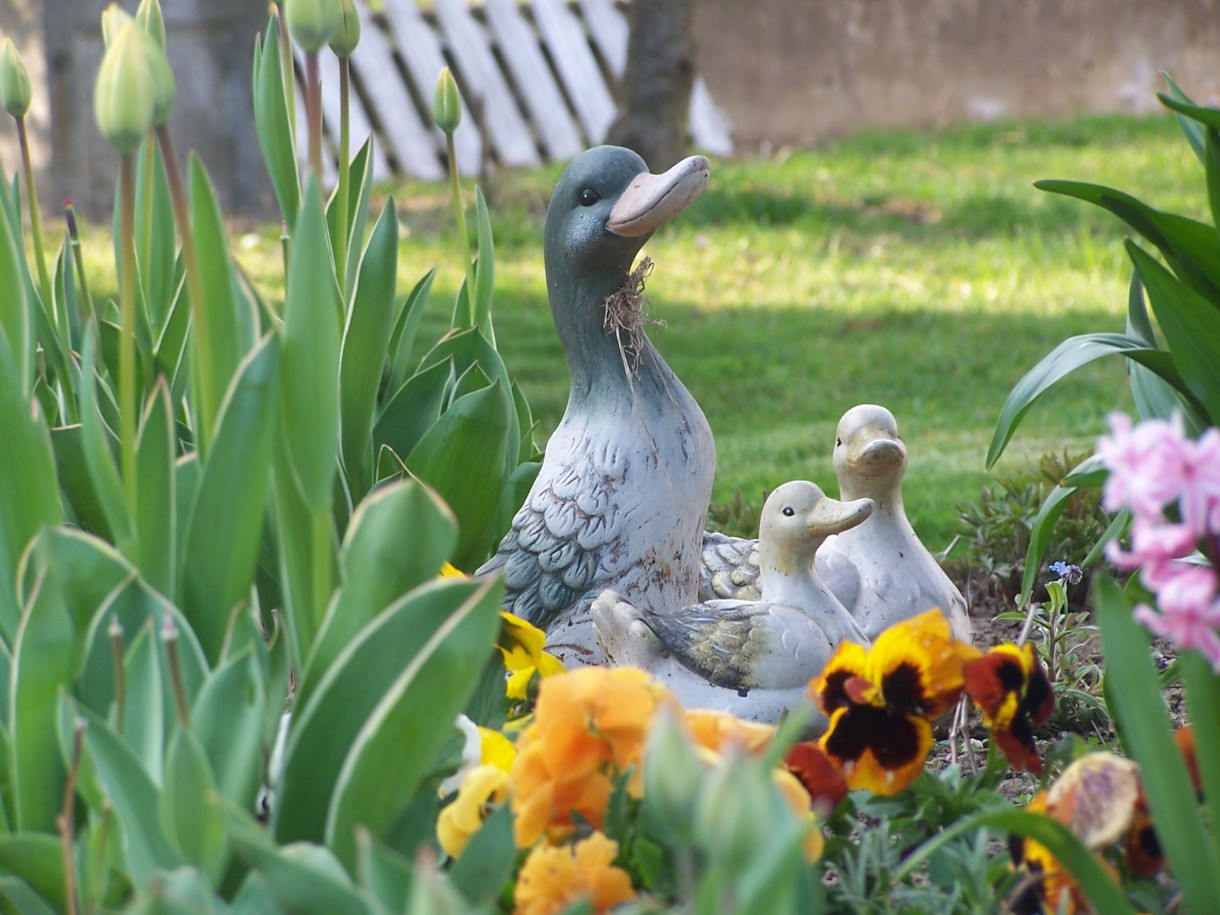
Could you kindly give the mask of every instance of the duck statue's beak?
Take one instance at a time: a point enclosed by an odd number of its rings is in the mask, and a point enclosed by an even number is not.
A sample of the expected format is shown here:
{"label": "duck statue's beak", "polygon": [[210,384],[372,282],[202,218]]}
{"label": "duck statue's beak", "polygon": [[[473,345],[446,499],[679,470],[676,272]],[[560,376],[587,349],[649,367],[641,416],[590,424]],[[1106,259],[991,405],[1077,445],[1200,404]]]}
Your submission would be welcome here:
{"label": "duck statue's beak", "polygon": [[823,497],[807,515],[808,528],[822,537],[840,533],[861,523],[871,515],[875,507],[874,501],[866,497],[848,502],[839,501],[828,497]]}
{"label": "duck statue's beak", "polygon": [[610,232],[623,237],[637,237],[648,234],[686,209],[701,193],[706,186],[710,172],[709,162],[705,156],[691,156],[679,162],[662,174],[656,175],[646,172],[636,176],[612,208],[606,227]]}

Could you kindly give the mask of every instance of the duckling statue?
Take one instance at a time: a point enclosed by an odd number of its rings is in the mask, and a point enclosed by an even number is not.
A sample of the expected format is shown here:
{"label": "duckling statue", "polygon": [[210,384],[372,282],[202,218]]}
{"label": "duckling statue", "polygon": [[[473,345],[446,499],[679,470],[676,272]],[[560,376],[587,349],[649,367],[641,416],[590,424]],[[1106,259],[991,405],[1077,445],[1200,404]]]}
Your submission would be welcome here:
{"label": "duckling statue", "polygon": [[644,667],[688,706],[722,708],[747,719],[774,722],[804,696],[809,680],[818,674],[839,642],[846,639],[867,645],[869,641],[848,611],[819,578],[813,558],[826,538],[861,524],[875,509],[869,498],[844,503],[828,497],[811,481],[790,481],[770,493],[760,519],[758,600],[709,600],[666,615],[636,606],[612,590],[604,591],[592,605],[592,617],[604,652],[613,663]]}
{"label": "duckling statue", "polygon": [[660,616],[695,603],[698,588],[701,539],[715,471],[715,451],[711,430],[700,407],[648,340],[641,311],[642,270],[631,270],[637,254],[655,229],[684,210],[703,190],[710,174],[707,158],[689,157],[660,175],[651,175],[640,156],[624,148],[603,146],[582,153],[571,162],[556,185],[546,213],[544,253],[549,301],[571,375],[568,403],[560,424],[548,441],[539,474],[496,552],[478,573],[503,572],[506,588],[504,607],[548,632],[548,649],[567,664],[596,664],[605,661],[588,610],[593,599],[608,587]]}
{"label": "duckling statue", "polygon": [[871,498],[877,506],[868,523],[830,538],[825,548],[852,562],[859,574],[859,592],[849,607],[866,634],[872,639],[890,625],[938,606],[949,620],[954,638],[970,643],[974,636],[964,597],[917,536],[905,513],[900,486],[907,466],[907,450],[892,412],[881,406],[863,403],[845,412],[838,426],[833,461],[842,499]]}

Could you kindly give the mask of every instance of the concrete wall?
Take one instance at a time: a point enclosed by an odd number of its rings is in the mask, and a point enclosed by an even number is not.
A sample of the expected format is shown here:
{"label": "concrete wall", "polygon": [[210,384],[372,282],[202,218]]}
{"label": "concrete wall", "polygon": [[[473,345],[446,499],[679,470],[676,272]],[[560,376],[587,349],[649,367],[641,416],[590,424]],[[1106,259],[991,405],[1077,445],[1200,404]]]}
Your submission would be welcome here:
{"label": "concrete wall", "polygon": [[1068,116],[1082,111],[1141,112],[1160,109],[1153,93],[1164,86],[1158,71],[1166,70],[1199,102],[1220,94],[1220,0],[749,0],[701,0],[697,27],[698,65],[716,101],[730,117],[739,149],[812,143],[864,127],[941,125],[960,119],[991,119],[1010,116]]}
{"label": "concrete wall", "polygon": [[[176,77],[177,97],[169,125],[184,169],[188,151],[198,151],[217,186],[227,212],[256,212],[270,208],[269,186],[254,137],[250,83],[254,37],[266,24],[266,5],[255,0],[169,0],[163,3],[167,34],[167,52]],[[52,116],[49,137],[52,150],[50,173],[43,181],[43,193],[54,202],[70,196],[88,214],[109,211],[118,164],[116,156],[103,141],[94,124],[92,101],[93,86],[103,50],[99,18],[108,0],[7,0],[42,6]],[[138,0],[123,0],[121,5],[133,14]]]}

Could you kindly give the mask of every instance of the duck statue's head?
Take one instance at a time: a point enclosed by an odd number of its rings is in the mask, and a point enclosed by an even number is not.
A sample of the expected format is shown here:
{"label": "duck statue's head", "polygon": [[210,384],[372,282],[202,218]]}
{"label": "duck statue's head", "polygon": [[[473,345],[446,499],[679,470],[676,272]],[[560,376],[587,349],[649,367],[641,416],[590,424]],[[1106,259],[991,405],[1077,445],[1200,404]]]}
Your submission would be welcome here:
{"label": "duck statue's head", "polygon": [[606,299],[627,284],[636,257],[647,240],[657,228],[680,213],[699,196],[709,180],[709,162],[703,155],[686,158],[662,174],[652,175],[641,156],[623,147],[599,146],[577,156],[562,174],[552,194],[545,220],[545,261],[549,297],[556,326],[575,380],[603,359],[619,361],[621,357],[607,338]]}

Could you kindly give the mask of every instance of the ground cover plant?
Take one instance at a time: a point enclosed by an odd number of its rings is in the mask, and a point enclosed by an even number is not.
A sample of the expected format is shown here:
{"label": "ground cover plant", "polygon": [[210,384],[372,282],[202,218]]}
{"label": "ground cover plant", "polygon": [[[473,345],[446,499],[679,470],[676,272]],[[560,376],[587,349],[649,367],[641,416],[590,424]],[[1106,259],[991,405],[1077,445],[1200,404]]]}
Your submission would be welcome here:
{"label": "ground cover plant", "polygon": [[[307,92],[305,123],[293,125],[288,40],[299,43],[310,87],[319,53],[353,54],[360,34],[350,3],[297,0],[258,37],[254,64],[258,133],[285,227],[232,242],[203,164],[192,157],[182,176],[165,119],[174,97],[158,3],[144,0],[135,19],[109,8],[94,113],[120,164],[114,236],[45,244],[29,169],[0,186],[0,677],[0,910],[22,912],[543,912],[632,911],[749,912],[1208,911],[1220,866],[1220,645],[1215,563],[1220,554],[1216,363],[1220,362],[1220,113],[1169,94],[1202,169],[1161,147],[1162,121],[960,129],[931,140],[904,134],[866,137],[839,146],[841,174],[809,153],[729,168],[729,192],[651,250],[692,302],[670,302],[702,333],[668,351],[683,377],[702,374],[723,417],[758,417],[761,431],[722,432],[738,465],[722,504],[748,529],[750,473],[821,478],[801,417],[808,400],[868,401],[908,396],[907,438],[933,442],[944,493],[962,499],[957,457],[978,445],[994,466],[1006,447],[1098,449],[1056,483],[1030,523],[1021,578],[1025,630],[1012,642],[957,643],[936,609],[891,628],[867,648],[844,642],[809,689],[830,724],[818,740],[801,739],[811,703],[777,729],[680,709],[634,669],[561,670],[535,628],[499,610],[499,582],[472,578],[528,484],[561,374],[528,235],[550,172],[506,178],[470,203],[456,180],[421,208],[371,187],[367,148],[343,148],[339,186],[325,197],[318,185],[318,96]],[[1158,199],[1157,211],[1113,189],[1064,181],[1047,187],[1113,210],[1152,247],[1126,243],[1071,203],[996,179],[994,160],[1014,156],[1045,176],[1090,136],[1134,137],[1125,182]],[[1058,520],[1089,488],[1116,519],[1102,538],[1052,566],[1048,601],[1033,601]],[[1065,683],[1114,717],[1121,748],[1076,736],[1050,744],[1046,727],[1068,697]],[[1085,571],[1093,574],[1105,658],[1083,672],[1072,654]],[[0,100],[20,125],[33,90],[9,44],[0,49]],[[868,355],[850,371],[824,355],[805,376],[808,323]],[[456,83],[440,73],[433,111],[449,138],[460,125]],[[720,220],[758,226],[720,270]],[[1191,727],[1172,728],[1161,700],[1166,682],[1184,691]],[[1149,631],[1176,660],[1166,672],[1152,666]],[[1117,304],[1081,305],[1092,286],[1118,293]],[[795,266],[825,230],[813,272]],[[1178,173],[1206,190],[1196,200],[1174,183]],[[309,164],[295,162],[296,132],[308,138]],[[743,311],[754,344],[739,355]],[[466,228],[419,236],[442,219]],[[1038,343],[1023,360],[1018,330]],[[931,506],[936,488],[910,480]]]}

